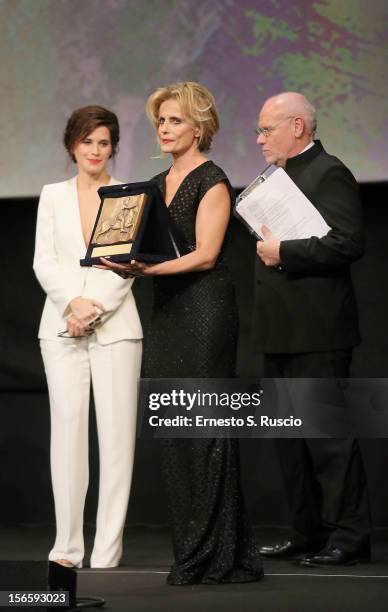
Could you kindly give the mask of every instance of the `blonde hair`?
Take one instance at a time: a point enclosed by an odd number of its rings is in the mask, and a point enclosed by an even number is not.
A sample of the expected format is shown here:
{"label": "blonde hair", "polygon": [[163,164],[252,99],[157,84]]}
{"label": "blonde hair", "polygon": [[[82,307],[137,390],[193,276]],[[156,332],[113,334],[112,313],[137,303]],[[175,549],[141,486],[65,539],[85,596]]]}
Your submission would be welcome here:
{"label": "blonde hair", "polygon": [[219,128],[219,119],[213,94],[207,88],[196,82],[183,82],[171,84],[167,87],[159,88],[149,96],[146,106],[146,111],[148,116],[156,131],[158,128],[159,116],[159,112],[161,104],[169,99],[173,99],[179,102],[184,117],[193,123],[200,131],[198,146],[199,151],[207,151],[210,149],[213,137]]}

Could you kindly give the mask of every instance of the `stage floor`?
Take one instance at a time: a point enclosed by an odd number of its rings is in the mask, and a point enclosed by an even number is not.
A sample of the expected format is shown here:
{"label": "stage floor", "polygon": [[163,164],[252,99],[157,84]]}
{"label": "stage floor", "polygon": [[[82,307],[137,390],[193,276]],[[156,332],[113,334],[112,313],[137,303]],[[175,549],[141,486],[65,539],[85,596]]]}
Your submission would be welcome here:
{"label": "stage floor", "polygon": [[[126,529],[124,542],[125,550],[121,567],[109,570],[92,570],[86,567],[78,571],[78,596],[94,595],[106,598],[106,612],[208,612],[252,612],[258,610],[266,612],[357,612],[381,612],[387,610],[388,578],[388,530],[378,530],[374,533],[372,543],[373,563],[328,570],[303,568],[290,561],[265,561],[265,577],[261,582],[235,585],[172,587],[166,585],[165,580],[172,557],[169,534],[166,528],[130,527]],[[45,526],[17,526],[0,528],[0,561],[45,561],[54,537],[54,528]],[[260,528],[255,531],[260,544],[282,539],[287,533],[281,528]],[[85,532],[87,559],[91,548],[93,530],[88,527]]]}

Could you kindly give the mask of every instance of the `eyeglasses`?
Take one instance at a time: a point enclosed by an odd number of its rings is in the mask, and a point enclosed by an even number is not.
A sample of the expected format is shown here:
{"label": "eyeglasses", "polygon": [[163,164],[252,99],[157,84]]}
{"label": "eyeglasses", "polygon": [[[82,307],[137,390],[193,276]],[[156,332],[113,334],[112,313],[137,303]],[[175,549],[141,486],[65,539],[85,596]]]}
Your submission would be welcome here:
{"label": "eyeglasses", "polygon": [[99,314],[86,325],[84,331],[83,335],[77,336],[70,336],[68,330],[65,330],[61,332],[57,333],[57,337],[64,338],[71,338],[75,340],[83,338],[88,337],[94,333],[96,328],[100,326],[103,322],[101,314]]}
{"label": "eyeglasses", "polygon": [[272,134],[274,130],[286,120],[296,118],[293,116],[288,116],[282,120],[277,124],[275,126],[269,127],[260,128],[260,127],[255,128],[255,132],[258,136],[262,135],[266,138]]}

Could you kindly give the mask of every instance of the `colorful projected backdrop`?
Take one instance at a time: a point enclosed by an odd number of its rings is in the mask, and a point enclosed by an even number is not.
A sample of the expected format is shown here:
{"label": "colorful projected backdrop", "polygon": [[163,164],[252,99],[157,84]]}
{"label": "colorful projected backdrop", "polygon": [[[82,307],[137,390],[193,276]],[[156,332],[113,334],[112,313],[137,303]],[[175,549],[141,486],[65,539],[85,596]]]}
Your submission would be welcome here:
{"label": "colorful projected backdrop", "polygon": [[145,99],[154,88],[179,80],[199,80],[215,93],[223,124],[212,151],[212,158],[226,170],[235,186],[246,185],[264,165],[255,141],[254,128],[258,109],[266,97],[284,90],[297,90],[306,94],[319,110],[318,134],[329,151],[342,158],[361,181],[388,179],[387,112],[388,20],[385,0],[318,0],[314,1],[262,0],[81,0],[0,0],[1,35],[0,40],[1,67],[0,74],[2,105],[2,142],[0,196],[38,194],[43,183],[59,181],[75,172],[72,164],[67,162],[61,143],[63,127],[70,112],[77,107],[97,103],[113,109],[119,115],[122,131],[120,154],[113,171],[118,178],[129,181],[148,178],[168,165],[168,159],[152,159],[158,152],[153,133],[144,114]]}

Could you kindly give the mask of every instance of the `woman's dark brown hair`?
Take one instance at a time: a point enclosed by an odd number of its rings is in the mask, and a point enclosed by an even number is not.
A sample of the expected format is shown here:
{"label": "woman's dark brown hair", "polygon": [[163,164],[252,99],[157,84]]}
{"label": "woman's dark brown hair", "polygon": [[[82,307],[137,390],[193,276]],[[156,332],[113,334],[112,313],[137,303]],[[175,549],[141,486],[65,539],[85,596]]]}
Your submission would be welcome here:
{"label": "woman's dark brown hair", "polygon": [[77,162],[72,152],[75,146],[90,134],[97,128],[101,126],[107,127],[110,133],[112,152],[112,157],[116,156],[119,139],[119,125],[117,116],[112,112],[100,106],[88,106],[75,110],[70,117],[66,125],[63,138],[64,145],[70,156],[73,162]]}

